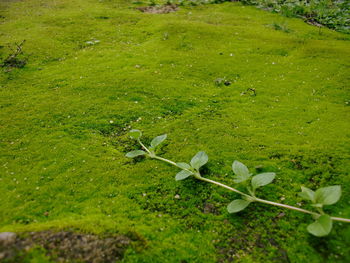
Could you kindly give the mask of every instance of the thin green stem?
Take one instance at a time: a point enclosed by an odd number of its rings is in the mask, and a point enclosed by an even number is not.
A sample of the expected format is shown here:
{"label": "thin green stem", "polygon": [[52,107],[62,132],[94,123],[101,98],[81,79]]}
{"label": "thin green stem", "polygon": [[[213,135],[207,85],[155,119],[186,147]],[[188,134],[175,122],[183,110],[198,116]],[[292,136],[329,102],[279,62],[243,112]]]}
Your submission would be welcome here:
{"label": "thin green stem", "polygon": [[321,215],[325,214],[322,208],[323,207],[318,207],[317,209],[320,215],[321,213]]}
{"label": "thin green stem", "polygon": [[350,223],[350,219],[337,217],[331,217],[332,220],[337,221],[348,223]]}
{"label": "thin green stem", "polygon": [[257,199],[253,197],[234,188],[228,186],[224,184],[217,182],[213,180],[202,177],[197,179],[199,179],[199,180],[211,183],[219,186],[229,190],[237,193],[250,199],[253,198],[254,200]]}
{"label": "thin green stem", "polygon": [[317,216],[321,215],[320,214],[307,210],[300,208],[288,205],[283,204],[270,201],[258,198],[256,198],[256,201],[259,202],[275,206],[286,208],[292,210]]}
{"label": "thin green stem", "polygon": [[158,156],[156,156],[152,157],[152,158],[160,160],[168,163],[177,167],[178,167],[176,163],[172,161]]}
{"label": "thin green stem", "polygon": [[142,147],[143,148],[144,148],[149,155],[153,155],[152,154],[146,146],[142,143],[140,139],[137,139],[137,140]]}

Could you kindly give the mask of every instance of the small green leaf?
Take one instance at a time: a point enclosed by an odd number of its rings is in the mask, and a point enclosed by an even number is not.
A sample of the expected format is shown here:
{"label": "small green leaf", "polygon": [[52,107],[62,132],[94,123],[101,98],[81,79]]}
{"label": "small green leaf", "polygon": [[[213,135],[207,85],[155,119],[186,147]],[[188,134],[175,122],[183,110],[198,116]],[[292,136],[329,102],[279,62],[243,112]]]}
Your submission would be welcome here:
{"label": "small green leaf", "polygon": [[207,154],[203,151],[200,151],[193,157],[190,163],[193,168],[197,170],[202,166],[206,164],[208,162],[208,158]]}
{"label": "small green leaf", "polygon": [[233,201],[227,206],[227,209],[229,213],[235,213],[244,210],[250,203],[249,201],[241,199],[237,199]]}
{"label": "small green leaf", "polygon": [[299,196],[307,200],[309,200],[313,202],[314,204],[315,200],[315,192],[310,189],[306,187],[301,186],[302,193],[301,191],[299,194]]}
{"label": "small green leaf", "polygon": [[331,205],[335,203],[340,199],[341,193],[341,186],[337,185],[333,186],[331,186],[318,189],[315,193],[315,202],[318,203],[325,205]]}
{"label": "small green leaf", "polygon": [[176,163],[177,166],[182,169],[186,170],[190,170],[191,168],[191,166],[190,165],[186,163],[180,162],[181,163]]}
{"label": "small green leaf", "polygon": [[180,171],[180,172],[176,174],[175,180],[177,181],[185,179],[191,175],[192,175],[192,172],[186,171],[187,170],[184,170]]}
{"label": "small green leaf", "polygon": [[134,139],[138,139],[142,136],[142,132],[141,131],[136,129],[132,129],[129,133],[130,137]]}
{"label": "small green leaf", "polygon": [[145,155],[146,153],[145,151],[141,150],[133,150],[135,151],[131,151],[126,154],[126,157],[131,158],[137,157],[138,156]]}
{"label": "small green leaf", "polygon": [[235,175],[234,181],[235,183],[239,183],[248,180],[251,175],[249,172],[248,168],[242,163],[238,161],[235,160],[232,165],[232,169],[236,176]]}
{"label": "small green leaf", "polygon": [[151,142],[151,147],[155,148],[163,142],[167,137],[167,135],[165,134],[163,135],[161,135],[154,138]]}
{"label": "small green leaf", "polygon": [[320,237],[325,236],[329,234],[332,228],[332,220],[330,216],[328,215],[321,215],[314,223],[310,224],[307,228],[308,232],[315,236]]}
{"label": "small green leaf", "polygon": [[269,172],[267,173],[263,173],[256,175],[253,177],[251,182],[253,189],[257,189],[259,187],[266,185],[270,183],[274,180],[275,176],[275,173]]}

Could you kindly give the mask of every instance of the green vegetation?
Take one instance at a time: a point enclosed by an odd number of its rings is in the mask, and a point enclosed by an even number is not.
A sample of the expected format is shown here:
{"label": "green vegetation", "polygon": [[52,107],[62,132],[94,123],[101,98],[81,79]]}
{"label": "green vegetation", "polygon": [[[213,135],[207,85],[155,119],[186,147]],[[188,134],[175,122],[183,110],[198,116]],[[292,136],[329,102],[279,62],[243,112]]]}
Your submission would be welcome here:
{"label": "green vegetation", "polygon": [[[158,153],[166,158],[170,156],[176,160],[188,160],[199,150],[203,150],[212,158],[202,171],[209,178],[231,185],[231,160],[240,160],[257,173],[276,172],[275,182],[261,189],[260,197],[269,200],[293,200],[311,209],[296,193],[300,191],[300,185],[313,189],[328,185],[341,185],[344,194],[336,206],[326,206],[327,215],[350,218],[349,97],[348,91],[350,58],[349,35],[305,24],[302,20],[282,16],[237,3],[180,7],[179,11],[167,14],[147,14],[135,9],[138,5],[124,0],[27,0],[23,1],[1,1],[0,55],[4,60],[12,52],[8,47],[25,41],[18,59],[27,63],[23,68],[3,68],[0,74],[0,192],[0,231],[40,231],[48,229],[61,229],[101,235],[131,233],[145,242],[132,244],[126,251],[123,262],[225,262],[233,259],[239,262],[349,262],[350,228],[347,224],[335,223],[329,236],[321,238],[313,237],[305,231],[310,219],[308,215],[253,202],[242,213],[228,214],[225,205],[237,197],[234,193],[189,178],[182,182],[173,182],[173,168],[147,159],[136,161],[125,157],[125,153],[138,149],[138,144],[127,136],[130,129],[145,130],[144,141],[150,145],[152,134],[168,133],[169,138]],[[231,85],[217,85],[215,81],[220,78],[231,81]],[[289,31],[275,30],[274,23],[284,25]],[[41,254],[40,249],[31,255]]]}
{"label": "green vegetation", "polygon": [[[237,0],[246,5],[253,5],[261,9],[270,11],[275,13],[279,13],[287,17],[296,17],[301,18],[308,23],[318,26],[325,26],[344,33],[350,33],[350,2],[347,0],[277,0]],[[180,5],[186,5],[210,4],[217,3],[230,2],[233,0],[163,0],[159,1],[151,0],[150,3],[154,5],[158,3],[174,3]]]}
{"label": "green vegetation", "polygon": [[307,227],[308,232],[315,236],[322,237],[328,235],[332,228],[333,220],[343,222],[350,223],[350,219],[332,217],[326,214],[323,210],[323,205],[332,205],[339,201],[341,194],[341,186],[331,186],[320,188],[315,192],[306,187],[301,186],[302,192],[298,194],[303,198],[313,203],[312,206],[318,210],[315,212],[295,207],[258,198],[255,191],[262,186],[270,184],[275,178],[276,174],[271,172],[260,173],[254,176],[244,164],[236,160],[233,162],[232,167],[234,174],[233,182],[237,184],[242,183],[248,194],[237,189],[206,178],[201,174],[200,170],[208,161],[208,155],[203,151],[198,152],[191,160],[190,164],[186,163],[177,163],[156,155],[156,148],[167,138],[166,134],[156,137],[151,141],[151,145],[147,148],[141,141],[142,132],[136,129],[130,130],[130,137],[137,140],[140,145],[145,151],[141,150],[134,150],[127,153],[125,157],[134,158],[140,156],[146,156],[163,161],[181,169],[181,170],[175,177],[175,181],[183,180],[191,176],[199,180],[219,186],[241,195],[242,199],[237,199],[231,202],[227,207],[228,213],[236,213],[242,211],[253,202],[260,202],[266,204],[273,205],[312,215],[316,221]]}
{"label": "green vegetation", "polygon": [[350,33],[350,2],[347,0],[307,0],[309,1],[301,0],[242,0],[243,3],[255,5],[259,8],[282,14],[288,17],[299,17],[304,19],[308,22],[319,26],[323,25],[336,30],[346,33]]}

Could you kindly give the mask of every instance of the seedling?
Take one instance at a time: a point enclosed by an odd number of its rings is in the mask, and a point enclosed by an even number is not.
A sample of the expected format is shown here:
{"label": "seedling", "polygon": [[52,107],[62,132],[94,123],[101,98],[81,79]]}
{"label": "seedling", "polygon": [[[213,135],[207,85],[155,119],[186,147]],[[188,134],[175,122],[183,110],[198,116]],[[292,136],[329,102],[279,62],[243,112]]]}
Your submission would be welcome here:
{"label": "seedling", "polygon": [[333,221],[337,221],[350,223],[350,219],[335,217],[326,214],[323,210],[323,206],[335,204],[341,198],[341,186],[337,185],[320,188],[315,191],[305,187],[301,186],[301,192],[298,194],[304,199],[311,202],[315,210],[313,211],[304,209],[259,198],[256,196],[256,192],[259,188],[272,183],[277,174],[270,172],[253,175],[245,165],[238,161],[233,161],[232,168],[234,174],[233,183],[245,185],[247,192],[240,191],[235,188],[226,185],[204,177],[200,173],[200,168],[208,162],[208,155],[203,151],[198,152],[191,160],[190,163],[179,162],[179,163],[166,159],[156,155],[156,150],[167,137],[166,134],[155,137],[151,142],[150,146],[146,147],[141,141],[142,134],[140,130],[130,130],[130,137],[138,141],[143,150],[135,150],[127,153],[125,157],[133,158],[139,156],[147,156],[153,159],[157,159],[175,166],[182,170],[175,175],[175,181],[180,181],[192,176],[196,179],[216,185],[241,195],[241,199],[237,199],[228,204],[227,209],[229,213],[236,213],[241,211],[248,207],[253,202],[258,202],[288,209],[312,215],[315,221],[307,227],[308,232],[315,236],[320,237],[328,235],[332,228]]}

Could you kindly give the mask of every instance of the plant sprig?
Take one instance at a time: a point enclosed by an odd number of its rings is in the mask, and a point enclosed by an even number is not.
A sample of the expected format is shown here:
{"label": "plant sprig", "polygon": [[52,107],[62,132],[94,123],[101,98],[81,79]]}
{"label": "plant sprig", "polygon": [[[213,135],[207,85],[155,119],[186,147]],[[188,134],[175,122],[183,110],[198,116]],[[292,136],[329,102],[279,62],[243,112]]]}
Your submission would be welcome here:
{"label": "plant sprig", "polygon": [[248,168],[242,163],[236,160],[232,163],[232,168],[234,175],[233,182],[237,184],[245,184],[247,193],[240,191],[237,189],[215,181],[202,176],[199,169],[209,161],[208,155],[204,151],[200,151],[191,159],[190,163],[180,162],[177,163],[156,155],[156,151],[164,140],[168,137],[166,134],[155,137],[151,142],[150,146],[146,147],[141,141],[142,131],[134,129],[130,131],[130,137],[138,141],[143,150],[135,150],[127,153],[125,157],[133,158],[139,156],[147,156],[151,158],[166,162],[181,169],[181,171],[176,174],[175,179],[177,181],[183,180],[191,176],[199,180],[214,184],[241,195],[241,199],[236,199],[227,205],[227,209],[229,213],[236,213],[242,211],[253,202],[258,202],[280,207],[312,215],[315,221],[307,227],[308,232],[315,236],[321,237],[327,235],[331,232],[333,221],[337,221],[350,223],[350,219],[335,217],[326,214],[323,210],[323,206],[335,204],[341,198],[341,186],[337,185],[320,188],[314,191],[306,187],[301,186],[301,192],[298,194],[304,199],[311,202],[316,211],[312,211],[288,205],[262,199],[256,197],[256,190],[261,187],[272,183],[275,178],[276,174],[272,172],[261,173],[256,175],[251,174]]}

